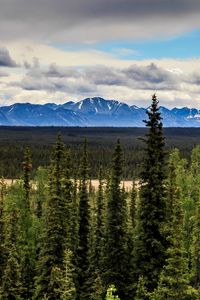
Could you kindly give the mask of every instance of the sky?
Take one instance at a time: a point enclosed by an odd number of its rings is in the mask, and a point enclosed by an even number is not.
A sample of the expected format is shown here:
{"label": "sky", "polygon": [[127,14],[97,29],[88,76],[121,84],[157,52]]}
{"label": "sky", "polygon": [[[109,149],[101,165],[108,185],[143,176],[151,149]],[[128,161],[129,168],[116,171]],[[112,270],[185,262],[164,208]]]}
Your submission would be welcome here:
{"label": "sky", "polygon": [[194,0],[35,0],[0,0],[0,106],[20,102],[28,102],[40,104],[49,102],[62,103],[69,101],[78,101],[88,97],[100,96],[106,99],[113,99],[143,107],[147,107],[151,101],[151,94],[156,93],[162,105],[170,108],[186,106],[200,108],[200,0]]}

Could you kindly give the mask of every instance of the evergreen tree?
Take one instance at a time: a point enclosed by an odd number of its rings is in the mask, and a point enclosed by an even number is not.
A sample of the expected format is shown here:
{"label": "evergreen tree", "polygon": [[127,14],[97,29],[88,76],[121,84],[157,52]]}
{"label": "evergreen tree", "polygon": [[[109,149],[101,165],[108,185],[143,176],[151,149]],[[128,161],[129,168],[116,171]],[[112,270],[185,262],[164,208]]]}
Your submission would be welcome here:
{"label": "evergreen tree", "polygon": [[132,229],[135,229],[136,223],[136,207],[137,191],[135,181],[133,181],[133,184],[131,192],[130,211],[130,218]]}
{"label": "evergreen tree", "polygon": [[115,294],[117,290],[114,285],[110,285],[107,290],[106,297],[106,299],[104,300],[120,300],[120,299],[117,295],[113,295]]}
{"label": "evergreen tree", "polygon": [[135,279],[137,279],[144,273],[148,291],[153,290],[157,285],[157,281],[164,262],[166,251],[166,240],[164,232],[163,234],[163,229],[166,218],[165,188],[164,184],[165,176],[165,160],[164,141],[162,124],[158,106],[158,101],[156,95],[153,95],[151,107],[147,112],[149,120],[145,121],[146,125],[149,129],[145,141],[146,146],[145,151],[143,170],[141,174],[141,182],[140,199],[138,215],[138,221],[136,237],[134,249]]}
{"label": "evergreen tree", "polygon": [[169,225],[169,227],[171,227],[170,220],[172,220],[173,212],[173,203],[177,200],[175,199],[176,195],[176,191],[178,186],[177,181],[177,166],[180,160],[179,153],[180,152],[176,149],[170,153],[167,169],[166,189],[166,193],[167,217],[167,222]]}
{"label": "evergreen tree", "polygon": [[94,263],[96,270],[102,270],[102,255],[103,247],[104,227],[104,198],[103,183],[103,179],[102,168],[100,168],[99,175],[99,184],[97,198],[97,208],[96,215],[97,215],[96,219],[95,238],[94,248],[95,250],[95,256],[94,254],[95,259]]}
{"label": "evergreen tree", "polygon": [[47,170],[41,167],[39,167],[36,172],[36,179],[35,177],[36,183],[36,206],[35,213],[38,219],[42,218],[43,206],[46,200],[47,194],[46,188],[47,184],[48,177]]}
{"label": "evergreen tree", "polygon": [[18,196],[19,197],[18,201],[20,201],[20,212],[19,220],[20,232],[21,232],[19,240],[20,257],[22,270],[23,270],[22,275],[22,281],[24,289],[23,292],[23,297],[28,299],[32,296],[35,266],[35,251],[36,251],[34,243],[35,242],[33,237],[34,233],[32,232],[33,228],[33,223],[31,207],[31,199],[30,195],[31,191],[30,174],[32,167],[31,156],[30,151],[27,147],[24,152],[24,160],[22,164],[23,168],[22,185],[22,197]]}
{"label": "evergreen tree", "polygon": [[52,161],[49,172],[49,191],[43,219],[43,231],[40,249],[39,260],[37,270],[34,299],[43,299],[45,295],[50,300],[60,299],[61,296],[55,291],[59,288],[57,281],[53,281],[51,276],[53,268],[58,268],[62,270],[64,269],[64,256],[66,248],[67,232],[67,226],[66,221],[67,209],[66,200],[63,196],[63,189],[62,185],[63,181],[64,145],[59,134],[58,136]]}
{"label": "evergreen tree", "polygon": [[196,211],[195,221],[195,225],[193,231],[193,235],[192,252],[192,269],[194,285],[200,289],[200,201],[199,199],[198,205]]}
{"label": "evergreen tree", "polygon": [[22,291],[21,276],[21,267],[19,261],[19,255],[17,247],[17,237],[19,233],[17,223],[18,225],[18,220],[19,214],[15,203],[13,203],[10,206],[6,205],[5,221],[5,246],[4,244],[5,252],[5,260],[4,271],[2,277],[2,282],[0,292],[0,298],[7,300],[18,300],[22,299],[21,296]]}
{"label": "evergreen tree", "polygon": [[102,169],[100,166],[99,175],[99,185],[97,195],[94,197],[96,201],[95,208],[93,208],[94,212],[94,221],[91,225],[91,229],[90,230],[93,235],[92,240],[90,247],[90,255],[89,259],[90,263],[89,269],[90,277],[90,281],[89,279],[91,290],[91,299],[94,300],[102,299],[103,291],[102,280],[102,276],[103,250],[104,228],[104,201],[103,178]]}
{"label": "evergreen tree", "polygon": [[183,248],[183,217],[182,206],[180,198],[180,194],[179,190],[176,190],[173,205],[173,214],[171,226],[170,234],[168,238],[170,245],[167,251],[167,258],[159,279],[158,287],[153,293],[153,299],[158,300],[164,300],[166,299],[171,300],[175,299],[178,300],[182,300],[187,299],[187,295],[189,279],[189,273],[187,267],[187,260],[184,255]]}
{"label": "evergreen tree", "polygon": [[135,300],[147,300],[149,299],[147,290],[145,286],[145,284],[144,277],[142,276],[140,276],[138,282],[137,286],[136,295],[134,299]]}
{"label": "evergreen tree", "polygon": [[79,239],[77,252],[78,272],[78,284],[77,289],[78,299],[82,300],[84,299],[88,299],[89,295],[88,277],[89,263],[89,244],[90,222],[90,208],[88,190],[88,183],[87,185],[88,177],[88,164],[87,143],[85,139],[82,159],[80,169],[80,175],[79,198],[79,224],[78,237]]}
{"label": "evergreen tree", "polygon": [[26,148],[24,154],[24,160],[22,164],[23,166],[23,185],[25,201],[26,209],[29,210],[30,208],[30,191],[31,187],[30,184],[30,170],[32,169],[32,165],[30,152],[29,148]]}
{"label": "evergreen tree", "polygon": [[71,222],[71,248],[73,253],[73,257],[74,265],[77,266],[77,250],[79,241],[78,237],[79,225],[79,203],[78,194],[77,192],[78,188],[76,175],[75,173],[74,183],[72,187],[72,203]]}
{"label": "evergreen tree", "polygon": [[196,211],[198,204],[198,200],[200,197],[199,189],[200,181],[200,147],[196,146],[192,151],[191,158],[191,163],[190,167],[185,170],[185,179],[182,184],[182,190],[184,191],[183,196],[184,219],[184,245],[186,253],[187,253],[189,268],[192,268],[192,251],[193,237],[193,229],[195,225],[195,219]]}
{"label": "evergreen tree", "polygon": [[91,290],[90,300],[102,300],[104,290],[103,289],[102,280],[100,276],[99,272],[96,272],[93,277],[94,278],[94,282],[93,280]]}
{"label": "evergreen tree", "polygon": [[1,286],[1,281],[3,273],[4,261],[4,246],[3,248],[4,240],[4,220],[3,215],[4,205],[4,201],[6,189],[6,187],[3,177],[0,182],[0,284]]}
{"label": "evergreen tree", "polygon": [[66,213],[65,217],[67,221],[66,226],[67,235],[66,246],[69,249],[73,250],[72,242],[71,237],[72,239],[72,230],[73,212],[74,208],[73,207],[74,203],[73,202],[73,185],[70,177],[71,173],[71,160],[70,153],[68,150],[65,154],[63,174],[64,175],[63,180],[63,197],[65,201],[66,205]]}
{"label": "evergreen tree", "polygon": [[129,278],[128,269],[129,259],[128,261],[127,244],[128,239],[127,232],[127,205],[126,200],[120,186],[120,184],[122,173],[122,151],[119,139],[114,152],[113,159],[112,173],[111,175],[109,191],[107,207],[106,220],[105,242],[104,265],[104,286],[108,286],[111,281],[117,288],[120,298],[124,299],[129,299],[129,295],[127,295],[127,278]]}
{"label": "evergreen tree", "polygon": [[76,300],[76,290],[74,282],[74,269],[72,261],[72,253],[69,249],[65,251],[64,262],[64,269],[60,269],[59,267],[54,267],[52,270],[51,275],[52,285],[55,286],[55,281],[57,284],[57,286],[54,291],[56,296],[56,293],[58,298],[58,299],[65,300]]}

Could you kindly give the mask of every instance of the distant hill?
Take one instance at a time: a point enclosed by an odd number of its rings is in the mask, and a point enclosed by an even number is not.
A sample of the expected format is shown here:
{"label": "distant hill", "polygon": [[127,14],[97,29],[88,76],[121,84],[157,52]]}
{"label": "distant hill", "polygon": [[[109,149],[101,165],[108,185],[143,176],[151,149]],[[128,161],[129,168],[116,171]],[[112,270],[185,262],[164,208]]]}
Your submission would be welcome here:
{"label": "distant hill", "polygon": [[[147,118],[146,113],[147,109],[124,103],[114,100],[108,100],[98,97],[88,98],[78,102],[70,101],[61,105],[58,105],[54,103],[47,103],[43,105],[24,103],[18,103],[8,106],[0,107],[0,125],[13,126],[69,126],[94,127],[98,126],[113,127],[145,127],[143,120]],[[165,127],[200,127],[200,113],[198,109],[191,109],[187,107],[170,109],[161,106],[160,109],[163,119],[163,123]]]}

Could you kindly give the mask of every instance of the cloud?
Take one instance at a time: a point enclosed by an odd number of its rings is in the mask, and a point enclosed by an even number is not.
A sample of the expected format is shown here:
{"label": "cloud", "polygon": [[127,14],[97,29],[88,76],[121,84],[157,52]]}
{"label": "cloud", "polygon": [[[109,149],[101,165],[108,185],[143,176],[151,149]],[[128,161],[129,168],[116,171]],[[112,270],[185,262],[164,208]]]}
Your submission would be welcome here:
{"label": "cloud", "polygon": [[146,66],[137,65],[135,64],[127,68],[120,68],[101,66],[97,66],[81,68],[70,67],[70,68],[59,67],[55,64],[51,64],[47,69],[39,67],[32,66],[28,71],[21,81],[11,83],[11,86],[18,86],[25,90],[40,90],[52,92],[64,92],[74,94],[89,94],[100,91],[104,88],[111,86],[116,88],[120,87],[137,90],[179,90],[180,86],[181,78],[180,74],[175,74],[160,67],[153,63]]}
{"label": "cloud", "polygon": [[0,71],[0,77],[8,77],[9,75],[9,73],[2,71]]}
{"label": "cloud", "polygon": [[10,57],[9,51],[5,48],[0,48],[0,67],[17,67],[17,65],[15,61]]}
{"label": "cloud", "polygon": [[70,1],[62,0],[1,0],[0,21],[0,33],[1,39],[39,39],[48,42],[62,41],[69,42],[73,41],[91,43],[99,40],[123,38],[137,38],[150,37],[160,35],[171,35],[193,29],[200,25],[200,4],[199,0],[122,0],[68,0]]}
{"label": "cloud", "polygon": [[[161,100],[161,104],[171,107],[185,105],[199,107],[200,81],[200,73],[198,70],[200,66],[200,59],[186,60],[156,60],[152,63],[151,61],[132,61],[116,59],[115,56],[107,56],[102,53],[102,65],[97,65],[98,57],[101,57],[100,52],[91,65],[83,64],[76,59],[83,54],[80,52],[76,52],[73,57],[71,52],[69,57],[67,53],[63,54],[62,60],[57,54],[61,52],[50,51],[50,55],[44,65],[42,57],[36,58],[34,51],[26,50],[31,52],[31,57],[22,56],[20,61],[20,57],[13,55],[13,51],[9,48],[12,55],[17,61],[24,62],[23,68],[10,68],[8,76],[2,76],[0,82],[0,101],[1,105],[7,101],[7,103],[22,102],[28,102],[39,103],[52,102],[63,103],[69,100],[80,100],[86,97],[100,96],[109,99],[115,99],[140,106],[147,106],[152,94],[156,92]],[[52,59],[57,60],[58,56],[58,63],[47,63]],[[91,52],[85,54],[89,58]]]}

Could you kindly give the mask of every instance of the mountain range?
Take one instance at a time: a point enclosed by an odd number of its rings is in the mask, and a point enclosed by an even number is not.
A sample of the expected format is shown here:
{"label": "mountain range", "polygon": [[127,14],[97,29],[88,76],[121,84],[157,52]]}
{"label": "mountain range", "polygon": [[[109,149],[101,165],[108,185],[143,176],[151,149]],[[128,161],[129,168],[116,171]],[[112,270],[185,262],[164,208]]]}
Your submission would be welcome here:
{"label": "mountain range", "polygon": [[[146,112],[148,108],[144,108],[131,105],[114,100],[108,100],[98,97],[88,98],[78,102],[69,101],[63,104],[47,103],[42,105],[27,103],[18,103],[8,106],[4,106],[0,107],[0,125],[9,126],[83,126],[92,127],[96,126],[127,127],[145,127],[143,120],[147,118]],[[193,108],[191,109],[187,107],[169,109],[161,105],[160,110],[163,120],[164,127],[200,127],[200,110]]]}

